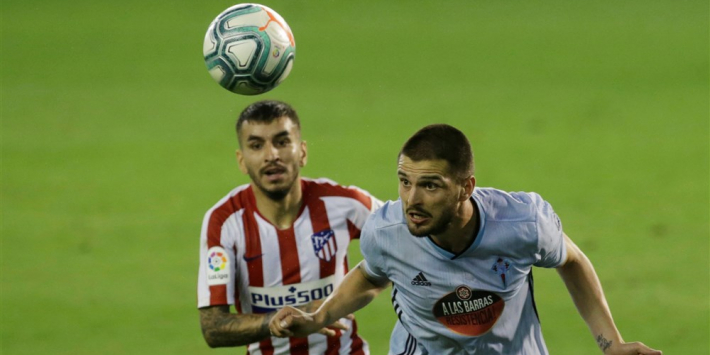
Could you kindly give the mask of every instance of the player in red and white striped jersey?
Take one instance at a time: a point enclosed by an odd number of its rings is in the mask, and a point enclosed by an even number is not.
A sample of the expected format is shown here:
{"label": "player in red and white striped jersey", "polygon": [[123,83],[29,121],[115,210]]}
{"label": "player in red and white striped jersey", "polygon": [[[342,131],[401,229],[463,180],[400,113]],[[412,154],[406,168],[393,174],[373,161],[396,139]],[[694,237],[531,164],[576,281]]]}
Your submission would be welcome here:
{"label": "player in red and white striped jersey", "polygon": [[[242,112],[237,123],[237,134],[240,146],[237,154],[240,170],[250,176],[252,183],[235,188],[206,213],[202,226],[198,283],[198,304],[204,337],[211,347],[248,345],[248,354],[369,354],[368,345],[358,334],[356,320],[342,319],[338,325],[348,329],[324,329],[322,334],[313,334],[305,338],[276,338],[269,335],[268,323],[275,311],[286,305],[292,306],[313,307],[332,292],[348,271],[347,252],[349,242],[360,236],[360,229],[371,212],[383,203],[357,187],[344,187],[326,179],[314,180],[300,177],[300,169],[307,163],[306,143],[301,139],[299,118],[293,108],[283,102],[262,101],[251,105]],[[234,305],[238,313],[230,313],[229,305]]]}

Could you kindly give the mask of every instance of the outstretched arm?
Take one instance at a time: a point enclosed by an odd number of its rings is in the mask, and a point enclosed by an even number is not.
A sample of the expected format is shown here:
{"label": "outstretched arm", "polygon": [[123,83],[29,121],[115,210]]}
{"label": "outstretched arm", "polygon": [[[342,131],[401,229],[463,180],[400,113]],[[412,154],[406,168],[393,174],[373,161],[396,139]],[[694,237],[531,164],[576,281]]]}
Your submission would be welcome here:
{"label": "outstretched arm", "polygon": [[204,338],[210,347],[223,347],[240,346],[260,341],[270,336],[269,332],[268,323],[274,313],[262,314],[238,314],[230,313],[229,306],[213,306],[200,309],[200,322]]}
{"label": "outstretched arm", "polygon": [[[264,314],[240,314],[230,313],[229,306],[213,306],[200,309],[200,319],[203,335],[209,346],[213,348],[220,347],[230,347],[246,345],[252,343],[261,341],[271,336],[268,325],[275,312]],[[322,300],[317,300],[297,308],[305,312],[314,312],[322,304]],[[324,328],[315,330],[319,333],[328,336],[334,336],[337,334],[333,329]],[[336,329],[347,329],[347,327],[340,322],[336,322],[330,326]]]}
{"label": "outstretched arm", "polygon": [[365,267],[365,261],[362,261],[358,266],[349,272],[340,284],[318,309],[315,313],[307,313],[289,306],[280,310],[271,320],[269,326],[272,335],[280,337],[287,337],[291,336],[302,337],[312,333],[335,322],[339,319],[364,307],[372,301],[389,283],[377,281],[369,277]]}
{"label": "outstretched arm", "polygon": [[583,252],[565,235],[565,243],[567,251],[567,260],[557,270],[567,288],[576,307],[592,333],[598,345],[605,355],[661,355],[662,351],[654,350],[639,342],[625,343],[615,325],[599,280],[592,264]]}

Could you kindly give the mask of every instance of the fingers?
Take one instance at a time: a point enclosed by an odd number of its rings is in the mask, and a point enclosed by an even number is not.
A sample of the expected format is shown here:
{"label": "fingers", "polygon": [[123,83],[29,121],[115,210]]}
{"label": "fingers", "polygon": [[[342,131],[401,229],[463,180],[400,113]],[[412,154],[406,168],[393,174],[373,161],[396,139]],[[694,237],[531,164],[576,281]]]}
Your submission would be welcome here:
{"label": "fingers", "polygon": [[[304,321],[308,322],[313,320],[310,316],[302,314],[299,310],[289,307],[280,310],[273,316],[269,323],[269,329],[271,336],[284,338],[282,337],[306,336],[309,332],[302,334],[305,331],[302,328]],[[346,331],[350,328],[340,320],[326,327],[317,330],[318,333],[331,337],[340,335],[340,331]],[[309,331],[312,332],[316,329]]]}
{"label": "fingers", "polygon": [[276,315],[272,320],[269,325],[270,332],[272,336],[279,337],[290,337],[294,335],[288,328],[292,325],[293,319],[293,315],[287,315],[283,318],[277,320]]}
{"label": "fingers", "polygon": [[635,355],[662,355],[662,351],[656,350],[651,348],[640,342],[633,342],[631,343],[624,343],[620,344],[620,346],[617,351],[613,352],[614,354]]}
{"label": "fingers", "polygon": [[306,313],[296,308],[286,306],[280,310],[273,316],[269,322],[269,330],[271,335],[277,337],[304,337],[309,334],[317,332],[323,326],[315,322],[312,314]]}
{"label": "fingers", "polygon": [[347,331],[349,328],[347,325],[339,321],[338,321],[334,323],[325,328],[319,329],[318,333],[331,337],[335,336],[339,336],[341,334],[337,330]]}
{"label": "fingers", "polygon": [[328,328],[323,328],[318,331],[319,334],[325,335],[329,337],[333,337],[337,335],[338,335],[336,331]]}
{"label": "fingers", "polygon": [[295,309],[287,306],[276,313],[272,318],[269,323],[269,330],[271,335],[277,337],[289,337],[294,335],[289,328],[292,324],[294,320],[294,316],[298,311]]}
{"label": "fingers", "polygon": [[637,353],[640,355],[662,355],[662,351],[653,349],[640,342],[635,342],[637,343],[632,343],[637,346]]}
{"label": "fingers", "polygon": [[339,321],[336,321],[336,322],[328,326],[328,328],[335,329],[344,330],[342,331],[346,331],[350,328],[347,325]]}

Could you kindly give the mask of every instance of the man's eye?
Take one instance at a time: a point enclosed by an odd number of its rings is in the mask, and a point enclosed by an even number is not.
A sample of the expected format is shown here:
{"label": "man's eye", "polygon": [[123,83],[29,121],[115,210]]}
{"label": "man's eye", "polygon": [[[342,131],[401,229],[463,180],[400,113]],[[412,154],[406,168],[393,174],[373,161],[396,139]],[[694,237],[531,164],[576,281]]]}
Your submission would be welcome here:
{"label": "man's eye", "polygon": [[438,188],[439,187],[435,184],[431,183],[427,183],[425,186],[426,189],[430,190],[434,190]]}
{"label": "man's eye", "polygon": [[257,150],[261,148],[262,146],[262,144],[258,143],[252,143],[251,145],[250,143],[250,148],[254,150]]}
{"label": "man's eye", "polygon": [[401,184],[404,186],[409,186],[410,184],[410,182],[408,180],[404,179],[400,179]]}

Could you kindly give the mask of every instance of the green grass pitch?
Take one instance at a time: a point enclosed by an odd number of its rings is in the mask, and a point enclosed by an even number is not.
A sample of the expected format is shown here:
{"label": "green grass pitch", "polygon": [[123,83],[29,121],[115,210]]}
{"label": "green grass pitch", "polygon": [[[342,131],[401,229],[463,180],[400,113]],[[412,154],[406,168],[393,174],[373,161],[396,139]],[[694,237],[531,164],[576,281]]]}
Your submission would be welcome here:
{"label": "green grass pitch", "polygon": [[[2,354],[244,354],[244,349],[210,350],[201,338],[195,294],[200,223],[204,212],[230,189],[249,180],[235,167],[233,122],[241,108],[257,99],[272,98],[291,102],[301,114],[310,157],[304,176],[325,177],[364,188],[383,199],[396,199],[395,159],[402,142],[417,129],[429,123],[450,123],[467,132],[475,149],[478,185],[537,192],[553,204],[567,231],[594,263],[618,326],[626,340],[640,340],[669,354],[709,354],[709,175],[708,1],[441,1],[271,1],[264,3],[282,14],[294,31],[298,50],[292,75],[276,90],[258,97],[237,96],[219,87],[207,73],[201,54],[204,31],[218,13],[235,3],[224,1],[64,1],[9,0],[2,3],[1,100],[2,168],[0,341]],[[552,354],[601,354],[554,270],[536,270],[536,298],[547,344]],[[386,293],[357,315],[362,333],[369,341],[374,355],[385,354],[394,315]],[[352,246],[352,264],[360,259],[356,246]]]}

